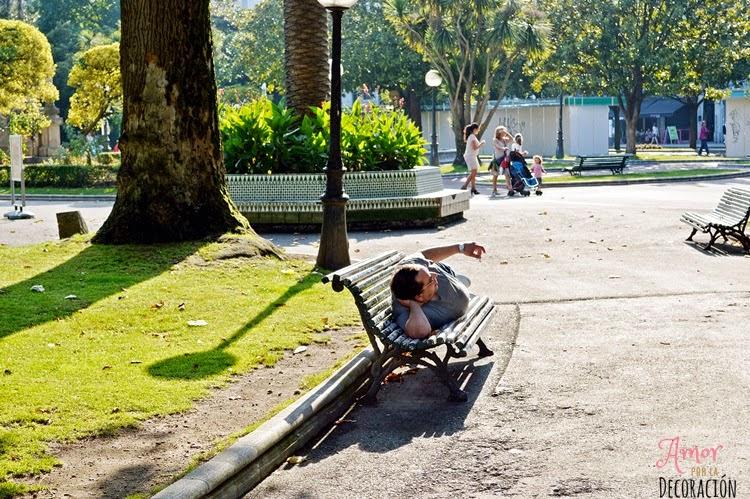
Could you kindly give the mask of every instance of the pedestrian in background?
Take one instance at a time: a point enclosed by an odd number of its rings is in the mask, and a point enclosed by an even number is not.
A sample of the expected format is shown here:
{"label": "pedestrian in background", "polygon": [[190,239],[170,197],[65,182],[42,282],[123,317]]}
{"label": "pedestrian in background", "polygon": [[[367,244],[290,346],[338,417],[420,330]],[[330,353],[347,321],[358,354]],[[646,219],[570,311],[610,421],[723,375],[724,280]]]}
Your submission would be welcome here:
{"label": "pedestrian in background", "polygon": [[485,140],[480,142],[476,135],[480,125],[476,123],[471,123],[464,128],[464,139],[466,142],[465,152],[463,157],[469,170],[469,175],[461,189],[465,189],[470,185],[472,194],[479,194],[476,188],[476,179],[479,167],[479,161],[478,157],[480,148],[485,144]]}
{"label": "pedestrian in background", "polygon": [[700,147],[698,153],[699,157],[704,149],[705,149],[707,157],[709,154],[708,141],[710,134],[710,132],[707,126],[706,121],[702,121],[699,133]]}

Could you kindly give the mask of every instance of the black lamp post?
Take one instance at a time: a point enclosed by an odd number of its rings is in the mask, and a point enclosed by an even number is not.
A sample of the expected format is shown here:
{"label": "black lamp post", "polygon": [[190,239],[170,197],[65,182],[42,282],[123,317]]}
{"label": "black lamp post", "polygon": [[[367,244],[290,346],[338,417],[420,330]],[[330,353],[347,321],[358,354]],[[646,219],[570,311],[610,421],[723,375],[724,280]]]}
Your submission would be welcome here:
{"label": "black lamp post", "polygon": [[437,88],[442,84],[442,78],[437,70],[429,70],[425,76],[425,82],[428,86],[433,88],[432,97],[432,137],[430,159],[431,166],[439,166],[439,161],[437,135],[436,114],[436,96]]}
{"label": "black lamp post", "polygon": [[321,198],[323,206],[323,217],[317,265],[327,269],[336,270],[349,265],[348,240],[346,222],[346,205],[348,197],[343,191],[343,175],[345,170],[342,163],[341,152],[341,24],[343,12],[355,4],[357,0],[318,0],[319,4],[328,10],[332,18],[331,83],[330,132],[329,158],[326,168],[326,191]]}
{"label": "black lamp post", "polygon": [[561,91],[559,98],[559,111],[558,120],[557,139],[556,158],[560,159],[564,158],[564,149],[563,126],[563,113],[564,95]]}

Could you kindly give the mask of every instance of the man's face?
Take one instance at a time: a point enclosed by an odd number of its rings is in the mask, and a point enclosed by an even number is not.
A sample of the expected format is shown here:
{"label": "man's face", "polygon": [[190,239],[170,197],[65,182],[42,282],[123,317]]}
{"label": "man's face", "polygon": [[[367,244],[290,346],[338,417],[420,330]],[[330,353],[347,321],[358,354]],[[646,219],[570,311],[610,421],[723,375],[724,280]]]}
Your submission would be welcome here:
{"label": "man's face", "polygon": [[415,280],[421,287],[421,291],[415,296],[414,300],[419,303],[428,303],[436,294],[438,289],[437,274],[429,271],[426,267],[422,266],[417,274]]}

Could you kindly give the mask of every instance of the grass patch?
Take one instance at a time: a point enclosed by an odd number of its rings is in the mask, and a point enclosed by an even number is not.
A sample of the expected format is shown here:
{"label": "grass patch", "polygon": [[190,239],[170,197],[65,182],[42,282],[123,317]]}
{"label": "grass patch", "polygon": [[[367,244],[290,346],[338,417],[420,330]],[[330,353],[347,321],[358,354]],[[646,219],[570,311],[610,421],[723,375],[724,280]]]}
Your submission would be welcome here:
{"label": "grass patch", "polygon": [[593,180],[600,181],[613,181],[643,179],[664,179],[697,176],[723,174],[740,172],[742,170],[732,169],[727,169],[708,168],[704,169],[695,169],[666,171],[647,173],[625,173],[621,175],[585,175],[578,176],[564,175],[544,178],[544,184],[578,182],[584,182]]}
{"label": "grass patch", "polygon": [[[78,188],[34,187],[26,187],[26,194],[47,195],[116,195],[116,187],[100,187]],[[0,194],[10,194],[11,192],[10,187],[2,187],[0,190]],[[18,188],[15,194],[20,195]]]}
{"label": "grass patch", "polygon": [[[286,351],[311,342],[324,330],[358,323],[358,313],[346,294],[335,293],[321,284],[310,263],[295,259],[255,258],[203,259],[201,253],[213,254],[221,248],[219,243],[190,243],[143,246],[93,246],[83,237],[68,241],[15,248],[0,246],[0,256],[5,268],[0,277],[0,453],[0,490],[14,490],[11,477],[50,470],[58,461],[46,452],[48,441],[70,441],[88,435],[106,434],[150,417],[184,411],[211,388],[224,385],[233,373],[242,373],[256,367],[273,365]],[[188,320],[205,320],[206,327],[188,327]],[[39,284],[45,286],[45,293],[32,292],[30,287]]]}

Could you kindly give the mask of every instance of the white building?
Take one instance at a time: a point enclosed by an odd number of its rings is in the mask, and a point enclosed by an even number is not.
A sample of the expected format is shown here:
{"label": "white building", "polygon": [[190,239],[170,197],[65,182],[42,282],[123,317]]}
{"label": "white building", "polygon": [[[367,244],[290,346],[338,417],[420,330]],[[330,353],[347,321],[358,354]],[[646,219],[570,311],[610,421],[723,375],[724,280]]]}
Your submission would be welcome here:
{"label": "white building", "polygon": [[[538,154],[548,157],[555,155],[557,144],[557,133],[559,114],[559,99],[542,99],[521,100],[515,99],[503,101],[493,116],[491,123],[482,138],[486,143],[480,154],[492,154],[492,137],[496,126],[503,125],[513,133],[521,133],[524,137],[524,147],[531,155]],[[563,109],[563,132],[565,152],[568,155],[607,155],[609,147],[609,106],[615,104],[610,97],[565,97]],[[450,110],[446,108],[437,107],[437,130],[439,151],[455,149],[455,141],[450,122]],[[429,106],[422,114],[423,135],[428,144],[431,142],[432,130],[431,110]]]}
{"label": "white building", "polygon": [[725,101],[726,134],[724,138],[726,147],[726,157],[741,157],[750,156],[750,86],[742,89],[733,89],[730,96]]}

